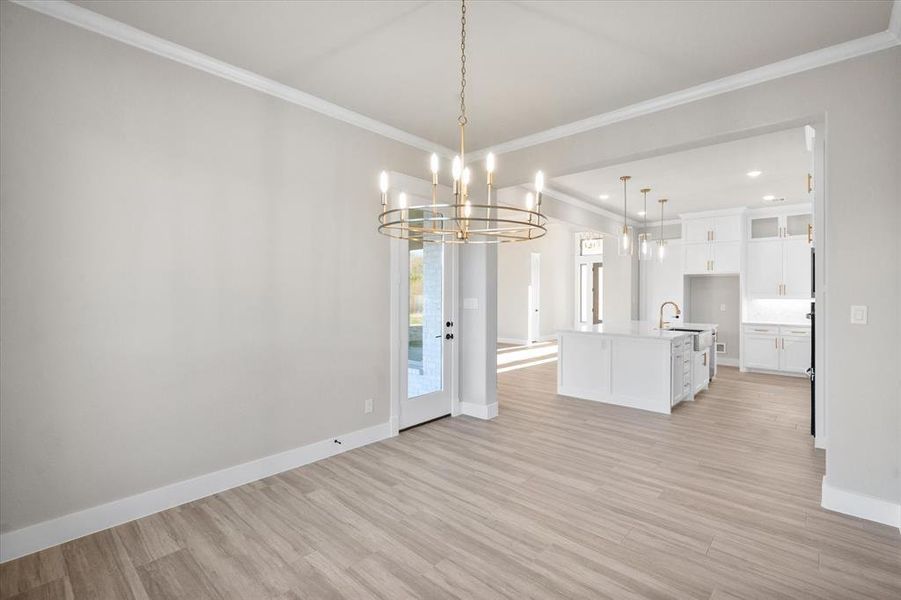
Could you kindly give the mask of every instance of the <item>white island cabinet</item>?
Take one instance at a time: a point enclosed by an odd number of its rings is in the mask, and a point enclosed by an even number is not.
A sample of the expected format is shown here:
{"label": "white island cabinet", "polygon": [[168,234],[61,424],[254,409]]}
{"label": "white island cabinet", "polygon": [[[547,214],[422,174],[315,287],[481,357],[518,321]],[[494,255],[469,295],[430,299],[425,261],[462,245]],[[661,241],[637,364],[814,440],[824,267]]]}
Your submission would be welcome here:
{"label": "white island cabinet", "polygon": [[692,379],[693,349],[692,334],[685,332],[657,329],[654,325],[643,322],[628,322],[617,324],[586,325],[575,329],[558,331],[558,394],[668,414],[673,406],[682,400],[693,398]]}

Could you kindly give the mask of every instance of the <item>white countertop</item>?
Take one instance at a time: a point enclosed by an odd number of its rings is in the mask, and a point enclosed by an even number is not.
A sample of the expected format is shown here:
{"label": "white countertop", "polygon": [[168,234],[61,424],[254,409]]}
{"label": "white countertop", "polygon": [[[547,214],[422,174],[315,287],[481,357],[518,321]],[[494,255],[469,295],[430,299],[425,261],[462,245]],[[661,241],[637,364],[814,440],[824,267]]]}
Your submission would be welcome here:
{"label": "white countertop", "polygon": [[[628,321],[616,323],[605,323],[593,325],[583,325],[575,328],[559,330],[559,334],[578,333],[635,337],[668,340],[672,340],[691,335],[691,332],[684,332],[658,329],[656,323],[640,321]],[[684,323],[678,326],[685,326]]]}
{"label": "white countertop", "polygon": [[806,327],[809,328],[810,326],[810,321],[801,322],[779,321],[743,321],[741,325],[751,325],[774,326]]}
{"label": "white countertop", "polygon": [[682,322],[674,321],[670,323],[670,327],[676,327],[694,329],[698,329],[703,331],[710,330],[714,330],[718,329],[718,324],[706,323]]}

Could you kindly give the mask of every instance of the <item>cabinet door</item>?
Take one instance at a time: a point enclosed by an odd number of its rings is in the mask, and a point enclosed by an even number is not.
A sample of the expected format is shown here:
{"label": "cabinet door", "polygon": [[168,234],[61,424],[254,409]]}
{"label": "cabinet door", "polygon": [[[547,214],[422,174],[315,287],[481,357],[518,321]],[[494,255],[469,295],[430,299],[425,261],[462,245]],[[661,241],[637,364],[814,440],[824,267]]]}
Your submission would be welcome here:
{"label": "cabinet door", "polygon": [[780,351],[778,345],[779,336],[764,334],[746,334],[744,341],[744,367],[751,368],[773,370],[778,370],[780,367]]}
{"label": "cabinet door", "polygon": [[714,232],[713,241],[720,242],[737,242],[742,240],[742,216],[730,216],[718,217],[714,219],[713,228]]}
{"label": "cabinet door", "polygon": [[681,399],[683,392],[683,386],[684,380],[682,364],[683,360],[683,351],[673,352],[672,359],[672,379],[671,402],[673,405]]}
{"label": "cabinet door", "polygon": [[808,228],[812,228],[812,213],[791,214],[785,217],[784,237],[802,239],[807,240],[810,232]]}
{"label": "cabinet door", "polygon": [[694,391],[696,394],[706,387],[709,382],[709,349],[702,352],[694,353],[694,366],[693,375]]}
{"label": "cabinet door", "polygon": [[747,244],[748,250],[746,273],[746,283],[749,296],[756,298],[781,298],[782,270],[782,241],[752,241]]}
{"label": "cabinet door", "polygon": [[683,221],[683,241],[691,243],[694,242],[706,242],[710,241],[711,233],[713,230],[713,221],[710,219],[687,219]]}
{"label": "cabinet door", "polygon": [[783,297],[789,298],[804,299],[810,298],[811,278],[811,267],[810,248],[805,239],[790,239],[783,241],[782,259],[783,281]]}
{"label": "cabinet door", "polygon": [[694,243],[692,244],[684,244],[683,249],[683,263],[684,273],[691,274],[710,273],[710,265],[711,245],[704,243]]}
{"label": "cabinet door", "polygon": [[787,372],[800,373],[805,373],[807,369],[811,364],[811,341],[809,337],[796,337],[786,336],[781,338],[781,356],[780,369]]}
{"label": "cabinet door", "polygon": [[730,242],[728,243],[717,243],[712,245],[712,271],[718,273],[739,273],[741,265],[740,242]]}
{"label": "cabinet door", "polygon": [[776,239],[780,238],[781,223],[779,216],[770,216],[766,217],[758,217],[750,219],[749,236],[751,240],[764,239]]}

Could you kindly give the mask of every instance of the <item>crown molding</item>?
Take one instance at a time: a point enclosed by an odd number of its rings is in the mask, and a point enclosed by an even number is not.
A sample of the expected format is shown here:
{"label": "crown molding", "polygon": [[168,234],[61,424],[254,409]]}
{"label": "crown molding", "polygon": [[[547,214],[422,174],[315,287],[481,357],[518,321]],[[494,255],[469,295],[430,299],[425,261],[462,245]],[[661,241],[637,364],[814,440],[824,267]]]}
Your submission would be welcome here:
{"label": "crown molding", "polygon": [[635,118],[806,71],[890,48],[901,44],[901,0],[895,0],[888,30],[835,45],[701,84],[682,90],[640,102],[618,109],[518,138],[476,151],[470,155],[476,159],[482,158],[489,150],[498,155],[511,152],[593,130],[619,122]]}
{"label": "crown molding", "polygon": [[106,37],[252,89],[410,146],[447,157],[453,156],[454,152],[446,147],[276,81],[167,40],[64,0],[10,0],[18,5]]}
{"label": "crown molding", "polygon": [[[546,184],[543,195],[587,211],[600,215],[613,221],[618,222],[622,219],[622,215],[598,206],[552,186]],[[633,218],[628,218],[628,224],[634,226],[640,223]],[[527,187],[522,189],[527,191]]]}
{"label": "crown molding", "polygon": [[901,43],[901,0],[894,0],[893,7],[891,12],[888,30],[890,32],[895,36],[899,43]]}

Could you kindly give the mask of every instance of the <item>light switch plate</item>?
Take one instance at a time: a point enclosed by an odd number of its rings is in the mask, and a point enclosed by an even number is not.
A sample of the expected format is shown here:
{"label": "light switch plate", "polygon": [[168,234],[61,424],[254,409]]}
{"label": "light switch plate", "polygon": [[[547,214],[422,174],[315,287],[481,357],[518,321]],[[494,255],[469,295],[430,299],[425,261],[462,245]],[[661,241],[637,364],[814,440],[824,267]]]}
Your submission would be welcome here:
{"label": "light switch plate", "polygon": [[464,298],[463,303],[463,308],[467,310],[478,310],[479,305],[478,298]]}
{"label": "light switch plate", "polygon": [[726,309],[726,304],[721,304],[720,307],[720,311],[722,312],[726,312],[727,308]]}
{"label": "light switch plate", "polygon": [[851,324],[866,325],[868,321],[868,307],[864,305],[851,305],[851,315],[850,320]]}

